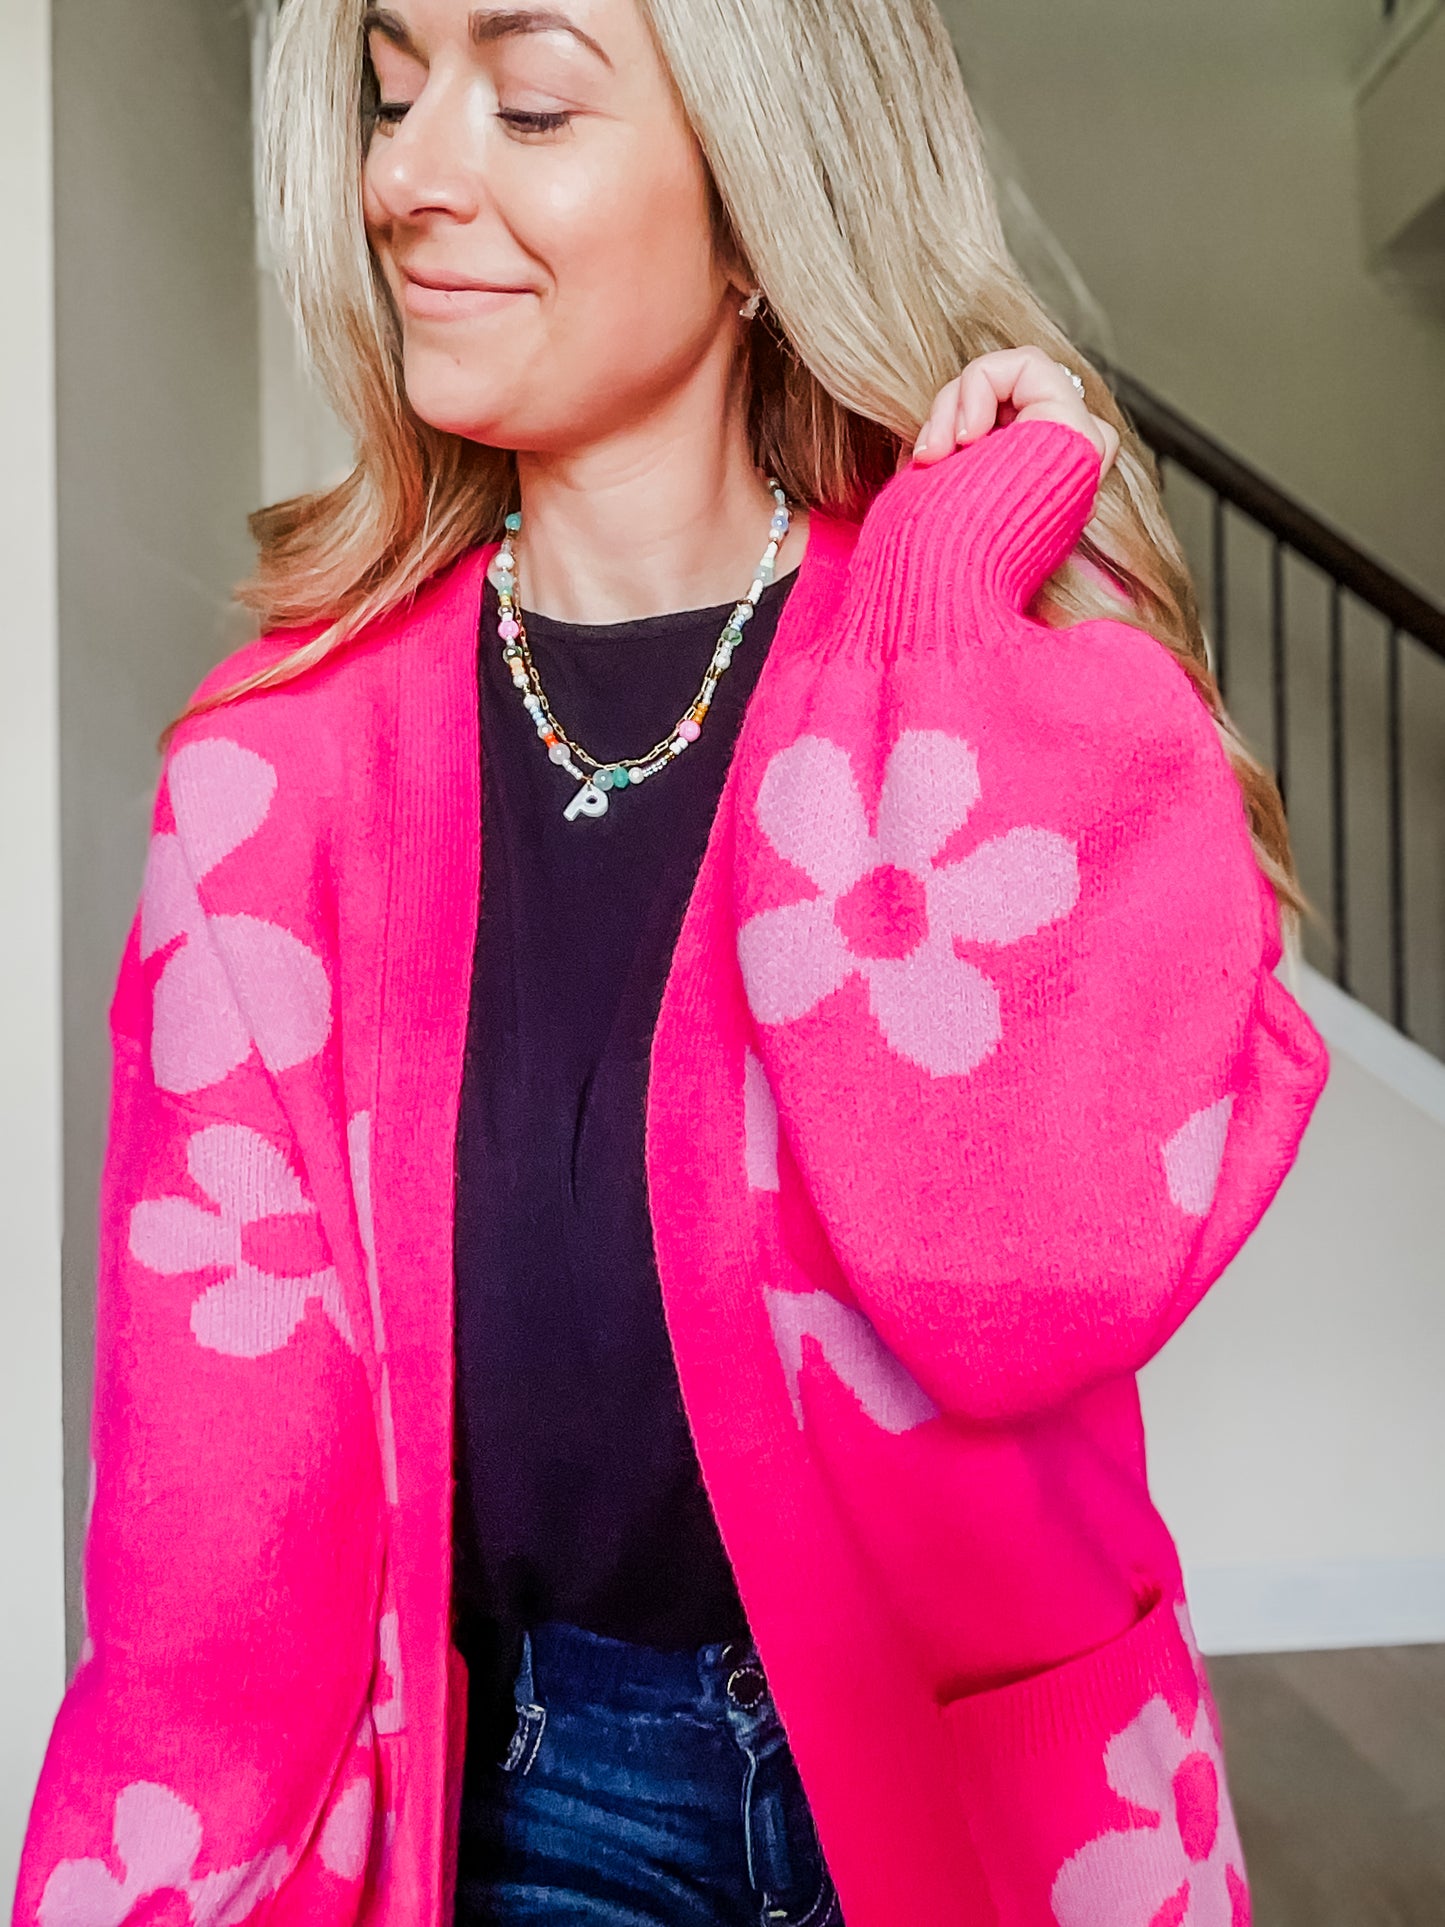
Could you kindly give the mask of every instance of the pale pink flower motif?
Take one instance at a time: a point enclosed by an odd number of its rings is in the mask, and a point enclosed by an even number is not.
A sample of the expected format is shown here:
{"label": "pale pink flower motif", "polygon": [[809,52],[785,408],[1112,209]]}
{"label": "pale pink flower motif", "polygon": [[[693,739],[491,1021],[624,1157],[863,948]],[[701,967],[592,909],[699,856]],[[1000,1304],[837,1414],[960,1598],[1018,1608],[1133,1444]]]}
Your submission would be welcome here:
{"label": "pale pink flower motif", "polygon": [[405,1716],[400,1640],[399,1614],[394,1606],[382,1613],[378,1630],[378,1682],[372,1708],[375,1730],[379,1735],[391,1735],[405,1730]]}
{"label": "pale pink flower motif", "polygon": [[1169,1194],[1176,1206],[1189,1216],[1206,1216],[1217,1192],[1234,1100],[1230,1094],[1214,1103],[1197,1111],[1163,1144],[1162,1155]]}
{"label": "pale pink flower motif", "polygon": [[776,1191],[780,1190],[779,1159],[780,1127],[776,1103],[762,1062],[753,1051],[746,1049],[744,1063],[744,1134],[745,1170],[750,1190]]}
{"label": "pale pink flower motif", "polygon": [[115,1857],[125,1872],[118,1880],[102,1858],[62,1860],[48,1877],[38,1908],[38,1927],[120,1927],[143,1912],[145,1919],[157,1918],[155,1895],[174,1895],[194,1927],[240,1927],[260,1902],[278,1888],[287,1869],[287,1855],[279,1846],[237,1866],[197,1877],[194,1870],[203,1844],[199,1814],[167,1787],[144,1781],[130,1784],[116,1798],[112,1834]]}
{"label": "pale pink flower motif", "polygon": [[[186,1150],[188,1172],[215,1210],[174,1195],[139,1202],[132,1210],[129,1229],[130,1254],[147,1269],[168,1277],[221,1267],[226,1275],[202,1291],[192,1306],[190,1328],[201,1346],[233,1357],[256,1358],[283,1349],[297,1329],[311,1301],[319,1303],[345,1343],[355,1351],[357,1345],[336,1271],[329,1267],[308,1269],[318,1248],[316,1209],[280,1151],[258,1132],[240,1124],[216,1124],[192,1134]],[[268,1270],[246,1257],[246,1232],[262,1223],[267,1225],[266,1252],[272,1267],[284,1256],[288,1241],[297,1251],[295,1271]]]}
{"label": "pale pink flower motif", "polygon": [[151,1054],[157,1085],[170,1093],[189,1094],[214,1085],[247,1060],[254,1045],[267,1069],[277,1073],[306,1061],[322,1049],[331,1028],[330,988],[321,959],[292,933],[267,920],[243,914],[207,918],[196,885],[263,825],[276,789],[276,772],[262,757],[227,739],[212,738],[185,745],[171,757],[167,784],[178,833],[159,833],[151,841],[141,907],[140,954],[144,960],[183,938],[166,959],[154,990]]}
{"label": "pale pink flower motif", "polygon": [[374,1788],[369,1772],[354,1778],[336,1800],[321,1830],[318,1849],[323,1864],[340,1879],[354,1882],[362,1877],[369,1854],[373,1830]]}
{"label": "pale pink flower motif", "polygon": [[756,800],[758,823],[777,853],[803,871],[819,894],[751,917],[739,932],[739,955],[750,1006],[759,1023],[780,1024],[801,1017],[857,974],[866,980],[871,1011],[892,1050],[935,1076],[966,1075],[988,1056],[1003,1036],[999,995],[991,979],[956,953],[956,941],[1001,945],[1019,941],[1067,914],[1077,902],[1079,882],[1074,846],[1047,828],[1020,827],[978,845],[960,860],[940,866],[935,861],[981,795],[976,754],[966,742],[943,731],[909,730],[897,737],[885,769],[875,828],[871,830],[846,749],[824,738],[806,735],[772,757]]}
{"label": "pale pink flower motif", "polygon": [[863,1411],[884,1431],[898,1436],[938,1416],[940,1410],[897,1357],[887,1349],[869,1318],[824,1291],[802,1293],[765,1288],[764,1295],[774,1340],[782,1362],[797,1423],[801,1427],[805,1420],[801,1391],[804,1340],[811,1340],[838,1378],[852,1391]]}
{"label": "pale pink flower motif", "polygon": [[1166,1920],[1169,1927],[1235,1927],[1248,1917],[1243,1856],[1224,1780],[1219,1751],[1205,1701],[1201,1698],[1191,1731],[1184,1732],[1163,1697],[1155,1695],[1128,1726],[1110,1740],[1105,1751],[1105,1773],[1114,1792],[1149,1817],[1143,1825],[1102,1833],[1065,1861],[1053,1883],[1051,1900],[1058,1927],[1149,1927]]}
{"label": "pale pink flower motif", "polygon": [[372,1193],[371,1113],[364,1111],[353,1114],[347,1126],[348,1153],[358,1229],[363,1251],[371,1309],[373,1342],[379,1362],[380,1439],[385,1496],[390,1504],[397,1505],[399,1495],[394,1414],[378,1267]]}

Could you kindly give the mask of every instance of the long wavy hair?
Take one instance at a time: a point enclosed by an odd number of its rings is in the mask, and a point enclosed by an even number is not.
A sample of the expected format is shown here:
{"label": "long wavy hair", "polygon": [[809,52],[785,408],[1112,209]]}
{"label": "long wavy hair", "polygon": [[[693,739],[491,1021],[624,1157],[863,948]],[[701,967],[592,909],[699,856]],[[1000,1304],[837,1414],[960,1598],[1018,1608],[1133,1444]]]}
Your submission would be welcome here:
{"label": "long wavy hair", "polygon": [[[980,353],[1032,342],[1084,373],[1089,408],[1119,429],[1123,444],[1076,557],[1047,583],[1035,611],[1056,625],[1102,616],[1137,622],[1172,651],[1215,720],[1240,784],[1259,860],[1289,918],[1302,907],[1280,794],[1227,715],[1212,672],[1189,568],[1162,504],[1152,463],[1106,384],[1045,311],[1010,254],[959,60],[933,0],[639,0],[709,168],[716,238],[748,268],[767,305],[744,339],[752,458],[800,503],[858,517],[915,438],[940,387]],[[303,675],[476,543],[497,538],[518,494],[514,456],[436,430],[416,417],[404,394],[398,317],[363,230],[360,183],[375,96],[362,30],[363,0],[285,0],[271,60],[263,119],[261,176],[276,271],[312,366],[358,450],[355,468],[338,485],[263,508],[252,519],[259,565],[237,594],[267,629],[321,628],[268,669],[212,698],[206,707]]]}

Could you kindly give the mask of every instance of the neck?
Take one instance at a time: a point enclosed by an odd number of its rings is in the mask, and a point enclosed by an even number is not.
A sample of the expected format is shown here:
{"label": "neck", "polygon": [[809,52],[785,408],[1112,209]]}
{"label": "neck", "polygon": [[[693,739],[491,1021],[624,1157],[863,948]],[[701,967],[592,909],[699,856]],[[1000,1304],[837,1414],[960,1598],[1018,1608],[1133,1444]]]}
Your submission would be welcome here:
{"label": "neck", "polygon": [[[622,622],[737,600],[747,592],[769,539],[768,526],[775,504],[766,479],[752,463],[741,404],[734,395],[697,382],[646,419],[566,454],[520,452],[517,457],[524,523],[518,542],[518,593],[523,610],[564,622]],[[808,515],[795,507],[790,532],[777,557],[776,574],[786,575],[801,562],[807,539]]]}

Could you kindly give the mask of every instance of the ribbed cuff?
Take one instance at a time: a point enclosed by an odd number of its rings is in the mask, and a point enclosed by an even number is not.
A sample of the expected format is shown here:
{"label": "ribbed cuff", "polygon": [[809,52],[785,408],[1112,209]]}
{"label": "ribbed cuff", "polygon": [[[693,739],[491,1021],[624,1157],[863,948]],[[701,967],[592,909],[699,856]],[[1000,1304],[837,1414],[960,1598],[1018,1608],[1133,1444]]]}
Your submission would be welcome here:
{"label": "ribbed cuff", "polygon": [[[855,579],[872,577],[894,608],[913,605],[916,592],[925,585],[949,599],[1023,611],[1049,576],[1067,559],[1092,516],[1102,465],[1093,443],[1080,431],[1051,421],[1016,422],[932,465],[903,469],[885,485],[871,506],[851,564]],[[912,578],[907,586],[891,580],[901,568]]]}

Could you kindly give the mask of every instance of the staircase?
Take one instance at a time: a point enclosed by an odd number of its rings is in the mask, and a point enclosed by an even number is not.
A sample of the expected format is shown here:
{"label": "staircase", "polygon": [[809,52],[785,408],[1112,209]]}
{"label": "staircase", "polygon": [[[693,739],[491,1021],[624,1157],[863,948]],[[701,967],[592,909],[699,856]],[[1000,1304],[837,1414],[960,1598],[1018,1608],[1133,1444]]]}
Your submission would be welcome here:
{"label": "staircase", "polygon": [[1305,930],[1305,959],[1407,1037],[1445,1059],[1445,613],[1137,382],[1114,368],[1108,374],[1118,398],[1158,462],[1169,511],[1187,550],[1203,602],[1215,671],[1231,713],[1254,750],[1272,765],[1288,809],[1303,884],[1314,912]]}

